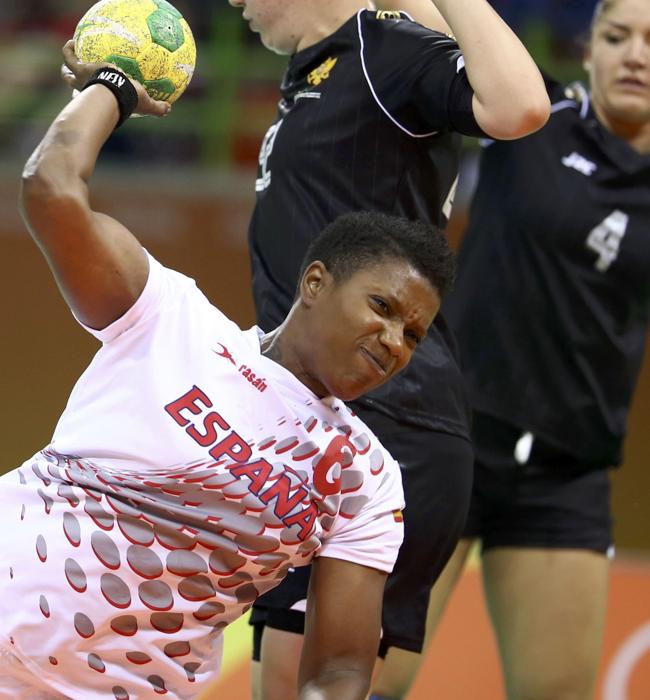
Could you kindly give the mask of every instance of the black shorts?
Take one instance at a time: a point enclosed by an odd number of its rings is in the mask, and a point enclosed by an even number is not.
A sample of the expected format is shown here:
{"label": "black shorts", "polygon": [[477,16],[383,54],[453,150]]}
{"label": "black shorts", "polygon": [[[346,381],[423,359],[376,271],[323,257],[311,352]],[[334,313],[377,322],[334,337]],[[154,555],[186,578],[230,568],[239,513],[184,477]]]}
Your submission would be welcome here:
{"label": "black shorts", "polygon": [[[473,453],[470,443],[464,438],[400,422],[373,409],[354,404],[354,409],[379,438],[383,444],[400,463],[406,504],[404,515],[405,536],[394,570],[387,580],[383,604],[381,655],[391,646],[417,652],[422,648],[430,588],[440,574],[452,553],[463,531],[471,492],[473,465]],[[274,628],[301,633],[304,629],[304,607],[307,595],[310,567],[301,567],[290,572],[282,583],[256,601],[250,622],[258,627],[258,638],[264,624]]]}
{"label": "black shorts", "polygon": [[606,554],[612,543],[612,520],[610,512],[610,482],[607,465],[588,463],[533,437],[531,450],[524,450],[515,459],[515,448],[523,433],[521,429],[484,414],[474,414],[473,434],[476,457],[473,494],[465,532],[466,537],[481,538],[483,550],[496,547],[512,547],[586,549]]}

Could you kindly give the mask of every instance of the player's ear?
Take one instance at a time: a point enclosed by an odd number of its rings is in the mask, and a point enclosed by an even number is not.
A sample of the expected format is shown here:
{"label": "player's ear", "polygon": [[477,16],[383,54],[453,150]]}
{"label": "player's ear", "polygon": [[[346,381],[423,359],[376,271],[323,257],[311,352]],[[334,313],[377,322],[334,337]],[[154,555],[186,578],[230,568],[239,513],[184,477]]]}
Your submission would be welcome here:
{"label": "player's ear", "polygon": [[300,297],[303,303],[307,306],[311,306],[317,300],[324,290],[332,281],[331,275],[323,262],[317,260],[310,263],[305,270],[300,282]]}

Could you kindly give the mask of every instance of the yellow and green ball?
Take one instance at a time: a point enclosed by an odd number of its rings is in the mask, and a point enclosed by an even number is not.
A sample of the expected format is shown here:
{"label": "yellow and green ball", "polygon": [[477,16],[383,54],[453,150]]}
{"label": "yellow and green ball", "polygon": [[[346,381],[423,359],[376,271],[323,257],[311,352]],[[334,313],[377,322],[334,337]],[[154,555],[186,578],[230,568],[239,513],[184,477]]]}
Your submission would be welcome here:
{"label": "yellow and green ball", "polygon": [[154,99],[174,102],[183,92],[191,80],[196,62],[196,48],[191,29],[179,11],[165,0],[102,0],[90,8],[79,22],[74,35],[76,56],[83,62],[108,62],[115,65],[132,78],[142,83],[147,91]]}

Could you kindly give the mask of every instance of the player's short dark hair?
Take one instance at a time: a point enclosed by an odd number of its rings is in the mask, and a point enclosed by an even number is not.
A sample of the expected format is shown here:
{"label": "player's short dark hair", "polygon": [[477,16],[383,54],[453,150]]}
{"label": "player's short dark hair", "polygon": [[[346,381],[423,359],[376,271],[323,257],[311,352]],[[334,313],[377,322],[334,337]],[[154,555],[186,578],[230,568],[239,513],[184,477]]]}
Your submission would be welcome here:
{"label": "player's short dark hair", "polygon": [[432,225],[375,212],[356,212],[340,216],[325,228],[318,238],[310,245],[303,260],[299,279],[301,279],[307,267],[316,260],[322,261],[337,283],[345,281],[360,269],[379,263],[401,259],[410,264],[427,279],[437,291],[441,298],[452,286],[456,272],[455,256],[449,247],[446,237],[442,231]]}

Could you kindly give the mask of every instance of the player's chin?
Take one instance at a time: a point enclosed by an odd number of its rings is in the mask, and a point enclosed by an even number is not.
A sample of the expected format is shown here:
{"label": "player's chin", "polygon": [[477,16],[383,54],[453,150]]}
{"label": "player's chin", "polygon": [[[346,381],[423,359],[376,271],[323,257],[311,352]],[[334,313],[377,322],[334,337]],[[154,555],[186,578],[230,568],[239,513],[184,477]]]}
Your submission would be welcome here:
{"label": "player's chin", "polygon": [[620,120],[632,124],[646,124],[650,119],[650,97],[647,95],[641,95],[632,93],[618,95],[618,99],[612,101],[612,107],[610,111]]}

